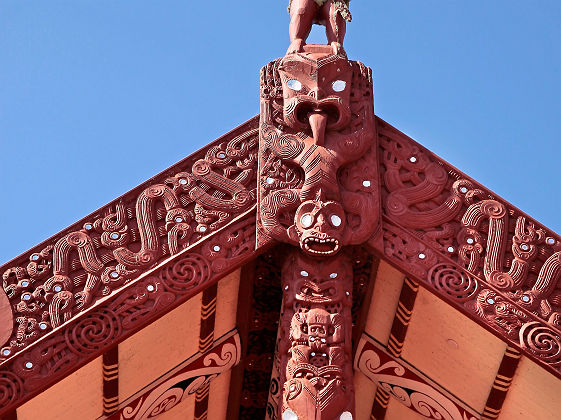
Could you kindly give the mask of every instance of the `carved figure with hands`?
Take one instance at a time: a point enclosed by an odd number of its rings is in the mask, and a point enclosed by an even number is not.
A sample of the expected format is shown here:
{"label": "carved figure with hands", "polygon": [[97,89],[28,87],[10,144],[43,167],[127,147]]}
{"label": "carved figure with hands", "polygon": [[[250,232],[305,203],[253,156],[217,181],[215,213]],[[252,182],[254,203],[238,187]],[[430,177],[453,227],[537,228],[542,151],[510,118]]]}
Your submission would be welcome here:
{"label": "carved figure with hands", "polygon": [[346,22],[351,21],[352,17],[349,10],[349,0],[291,0],[288,8],[291,18],[289,30],[290,34],[291,43],[286,54],[302,52],[308,36],[314,23],[320,24],[325,26],[328,43],[333,47],[333,54],[337,55],[343,51],[343,45],[346,29]]}

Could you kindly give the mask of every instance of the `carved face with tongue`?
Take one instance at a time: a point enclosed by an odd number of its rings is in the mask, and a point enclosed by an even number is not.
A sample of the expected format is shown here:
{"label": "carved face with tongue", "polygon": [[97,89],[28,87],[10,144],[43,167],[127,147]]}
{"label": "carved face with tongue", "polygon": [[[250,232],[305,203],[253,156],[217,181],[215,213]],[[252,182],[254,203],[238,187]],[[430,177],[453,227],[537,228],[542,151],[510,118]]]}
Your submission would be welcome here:
{"label": "carved face with tongue", "polygon": [[284,101],[284,122],[293,129],[311,134],[317,146],[324,146],[326,130],[333,131],[340,130],[349,124],[351,118],[350,105],[350,96],[352,77],[351,63],[341,56],[327,55],[319,53],[308,53],[306,54],[293,54],[285,57],[278,68],[282,80]]}

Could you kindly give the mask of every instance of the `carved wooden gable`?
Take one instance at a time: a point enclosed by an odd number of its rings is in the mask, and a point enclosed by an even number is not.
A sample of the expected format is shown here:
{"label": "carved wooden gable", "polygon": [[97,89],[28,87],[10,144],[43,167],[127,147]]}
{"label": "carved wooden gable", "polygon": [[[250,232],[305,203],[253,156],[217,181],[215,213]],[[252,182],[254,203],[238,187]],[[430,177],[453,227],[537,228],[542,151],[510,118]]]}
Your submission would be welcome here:
{"label": "carved wooden gable", "polygon": [[[151,418],[181,404],[191,404],[195,419],[220,411],[219,418],[362,418],[405,418],[402,414],[454,419],[495,418],[520,410],[507,396],[533,389],[532,380],[541,375],[553,384],[547,389],[561,389],[561,238],[373,114],[372,70],[331,47],[305,46],[298,52],[267,64],[261,72],[261,114],[3,267],[0,298],[0,416],[24,416],[42,392],[74,372],[103,366],[103,410],[98,418]],[[154,365],[156,370],[126,391],[116,382],[125,349],[133,349],[142,342],[148,348],[179,349],[173,366]],[[437,359],[455,354],[432,342],[440,335],[469,362],[453,374]],[[159,332],[173,324],[193,339],[186,343],[166,342]],[[213,395],[227,393],[219,405]]]}

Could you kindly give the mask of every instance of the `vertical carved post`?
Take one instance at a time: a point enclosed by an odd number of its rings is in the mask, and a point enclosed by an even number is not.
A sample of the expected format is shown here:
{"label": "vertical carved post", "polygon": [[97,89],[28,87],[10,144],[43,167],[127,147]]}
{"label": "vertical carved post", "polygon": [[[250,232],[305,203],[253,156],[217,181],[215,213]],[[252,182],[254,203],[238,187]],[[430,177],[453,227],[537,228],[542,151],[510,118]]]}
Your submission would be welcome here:
{"label": "vertical carved post", "polygon": [[354,411],[354,397],[352,363],[352,317],[351,313],[352,301],[353,272],[350,261],[343,255],[322,259],[313,259],[295,249],[286,260],[282,275],[284,294],[283,313],[281,323],[281,334],[289,339],[281,341],[281,380],[284,384],[282,409],[284,413],[284,418],[317,419],[351,419]]}
{"label": "vertical carved post", "polygon": [[279,352],[281,361],[280,371],[283,396],[278,415],[284,420],[352,420],[354,416],[354,396],[352,366],[352,266],[345,254],[344,246],[366,243],[380,231],[380,198],[371,70],[361,63],[347,60],[343,52],[335,54],[330,46],[306,45],[300,53],[294,53],[274,61],[262,69],[259,162],[259,219],[257,235],[258,247],[272,240],[293,245],[284,264],[282,276],[284,299],[280,330]]}

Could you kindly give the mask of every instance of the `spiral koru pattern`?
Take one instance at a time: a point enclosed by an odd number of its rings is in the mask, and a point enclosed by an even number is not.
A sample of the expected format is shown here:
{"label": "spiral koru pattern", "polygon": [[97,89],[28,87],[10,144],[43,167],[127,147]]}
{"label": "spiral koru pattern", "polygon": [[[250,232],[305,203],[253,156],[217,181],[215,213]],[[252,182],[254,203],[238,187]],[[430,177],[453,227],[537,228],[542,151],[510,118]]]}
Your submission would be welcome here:
{"label": "spiral koru pattern", "polygon": [[162,269],[160,277],[165,287],[169,290],[179,294],[186,293],[199,285],[208,281],[211,274],[211,268],[209,263],[202,255],[192,253],[181,259],[171,266]]}
{"label": "spiral koru pattern", "polygon": [[536,322],[531,322],[522,326],[519,335],[520,341],[520,345],[534,354],[540,359],[552,366],[559,367],[561,366],[561,336],[555,331],[542,323]]}
{"label": "spiral koru pattern", "polygon": [[442,263],[435,266],[430,270],[428,275],[429,281],[437,290],[451,297],[455,300],[461,302],[465,302],[470,300],[475,296],[479,286],[477,280],[464,271],[459,271],[456,267],[443,263]]}
{"label": "spiral koru pattern", "polygon": [[11,372],[5,371],[0,371],[0,408],[15,402],[22,397],[23,389],[23,383],[21,379],[17,376]]}
{"label": "spiral koru pattern", "polygon": [[109,310],[103,310],[91,313],[79,320],[77,324],[65,332],[65,339],[69,349],[74,353],[81,355],[95,352],[115,339],[121,334],[121,322],[118,316],[113,312]]}

